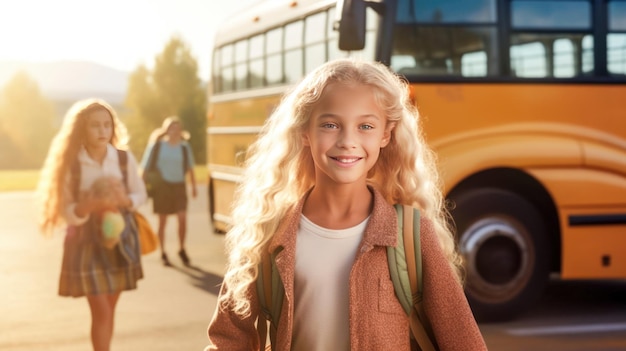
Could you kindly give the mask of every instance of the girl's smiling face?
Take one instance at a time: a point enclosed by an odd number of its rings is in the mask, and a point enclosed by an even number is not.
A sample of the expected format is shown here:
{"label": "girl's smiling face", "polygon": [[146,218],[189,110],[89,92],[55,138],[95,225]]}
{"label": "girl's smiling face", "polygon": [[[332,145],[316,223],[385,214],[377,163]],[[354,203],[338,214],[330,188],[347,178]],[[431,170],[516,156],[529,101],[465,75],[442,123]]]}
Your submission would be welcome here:
{"label": "girl's smiling face", "polygon": [[375,164],[378,159],[381,149],[389,143],[391,132],[393,125],[387,123],[387,117],[376,103],[373,88],[368,86],[331,83],[325,89],[320,99],[312,110],[308,126],[303,136],[303,142],[305,146],[310,148],[316,171],[316,184],[321,185],[325,182],[337,184],[349,184],[357,182],[365,184],[368,172]]}
{"label": "girl's smiling face", "polygon": [[113,133],[113,121],[112,117],[106,109],[98,109],[91,112],[87,115],[85,146],[96,148],[106,147],[107,144],[111,141]]}

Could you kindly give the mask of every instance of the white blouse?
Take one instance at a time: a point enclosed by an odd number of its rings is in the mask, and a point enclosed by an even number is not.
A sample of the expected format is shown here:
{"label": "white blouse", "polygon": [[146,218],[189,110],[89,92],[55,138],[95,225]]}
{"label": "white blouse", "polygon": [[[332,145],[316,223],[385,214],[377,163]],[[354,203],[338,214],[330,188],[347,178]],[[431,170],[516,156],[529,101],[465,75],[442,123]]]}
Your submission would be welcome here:
{"label": "white blouse", "polygon": [[[82,192],[90,188],[94,181],[103,176],[112,176],[117,178],[123,180],[122,172],[119,166],[118,154],[115,147],[109,144],[107,150],[104,160],[101,164],[91,158],[84,147],[79,150],[78,157],[81,169],[79,191]],[[132,153],[127,152],[127,180],[128,196],[132,203],[132,208],[136,209],[147,200],[145,185],[139,176],[137,162]],[[70,182],[71,174],[67,174],[65,184],[65,198],[69,200],[65,210],[65,217],[67,224],[76,226],[84,224],[89,218],[89,215],[82,217],[78,217],[74,212],[77,202],[72,191]]]}

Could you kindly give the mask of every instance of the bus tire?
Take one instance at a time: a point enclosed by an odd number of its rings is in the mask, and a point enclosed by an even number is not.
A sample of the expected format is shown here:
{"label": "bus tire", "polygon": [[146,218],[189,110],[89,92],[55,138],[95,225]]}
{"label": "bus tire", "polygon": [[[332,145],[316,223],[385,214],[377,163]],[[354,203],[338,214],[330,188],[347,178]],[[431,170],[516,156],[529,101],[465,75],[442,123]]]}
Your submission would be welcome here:
{"label": "bus tire", "polygon": [[543,291],[549,276],[549,244],[546,227],[540,214],[530,202],[513,192],[494,188],[487,188],[467,191],[451,199],[457,206],[450,211],[456,226],[456,235],[460,251],[465,261],[465,292],[475,317],[480,322],[489,322],[511,320],[533,304]]}

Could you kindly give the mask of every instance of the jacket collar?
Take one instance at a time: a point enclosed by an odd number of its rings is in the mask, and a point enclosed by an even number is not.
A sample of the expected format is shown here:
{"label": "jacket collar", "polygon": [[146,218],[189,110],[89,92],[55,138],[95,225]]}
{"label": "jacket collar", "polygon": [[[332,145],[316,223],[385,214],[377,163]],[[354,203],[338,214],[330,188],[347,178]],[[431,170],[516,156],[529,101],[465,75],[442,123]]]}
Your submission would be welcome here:
{"label": "jacket collar", "polygon": [[[364,234],[362,245],[366,247],[381,246],[397,246],[398,221],[396,212],[393,206],[389,204],[378,190],[370,186],[369,189],[374,195],[374,200],[373,209]],[[292,208],[288,210],[270,242],[268,249],[270,253],[274,253],[279,249],[295,247],[296,236],[304,203],[311,190],[308,190]],[[293,253],[294,250],[286,250]]]}

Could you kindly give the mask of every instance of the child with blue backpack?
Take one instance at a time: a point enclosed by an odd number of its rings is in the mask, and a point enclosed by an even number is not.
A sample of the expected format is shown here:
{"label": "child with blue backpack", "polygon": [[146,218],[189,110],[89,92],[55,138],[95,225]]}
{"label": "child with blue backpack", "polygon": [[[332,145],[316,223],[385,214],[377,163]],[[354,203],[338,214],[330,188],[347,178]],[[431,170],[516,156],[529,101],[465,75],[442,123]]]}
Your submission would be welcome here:
{"label": "child with blue backpack", "polygon": [[[158,217],[158,234],[160,245],[162,263],[166,266],[172,266],[166,251],[165,230],[167,226],[167,220],[170,215],[175,215],[178,223],[178,244],[179,248],[178,255],[186,267],[192,265],[186,250],[187,228],[188,186],[187,177],[191,186],[191,193],[193,198],[197,198],[197,188],[194,170],[195,163],[189,142],[190,134],[184,130],[181,119],[176,116],[171,116],[164,119],[161,127],[156,129],[151,133],[150,140],[144,152],[141,163],[142,176],[149,190],[148,195],[153,198],[153,211]],[[149,174],[157,175],[158,181],[150,180]]]}
{"label": "child with blue backpack", "polygon": [[[461,263],[448,223],[433,153],[428,147],[419,128],[419,115],[409,98],[409,86],[383,64],[342,58],[326,63],[311,73],[287,95],[265,124],[259,138],[249,149],[243,180],[238,189],[233,212],[233,225],[226,237],[229,259],[216,310],[208,329],[209,350],[265,350],[266,319],[270,320],[271,350],[408,350],[420,348],[412,339],[411,319],[401,304],[390,273],[387,248],[398,246],[399,216],[393,204],[401,204],[419,209],[419,235],[421,270],[422,324],[434,348],[442,350],[485,350],[486,346],[464,295],[460,277]],[[262,278],[281,288],[265,290],[256,282]],[[265,301],[281,301],[279,310],[272,315]]]}

